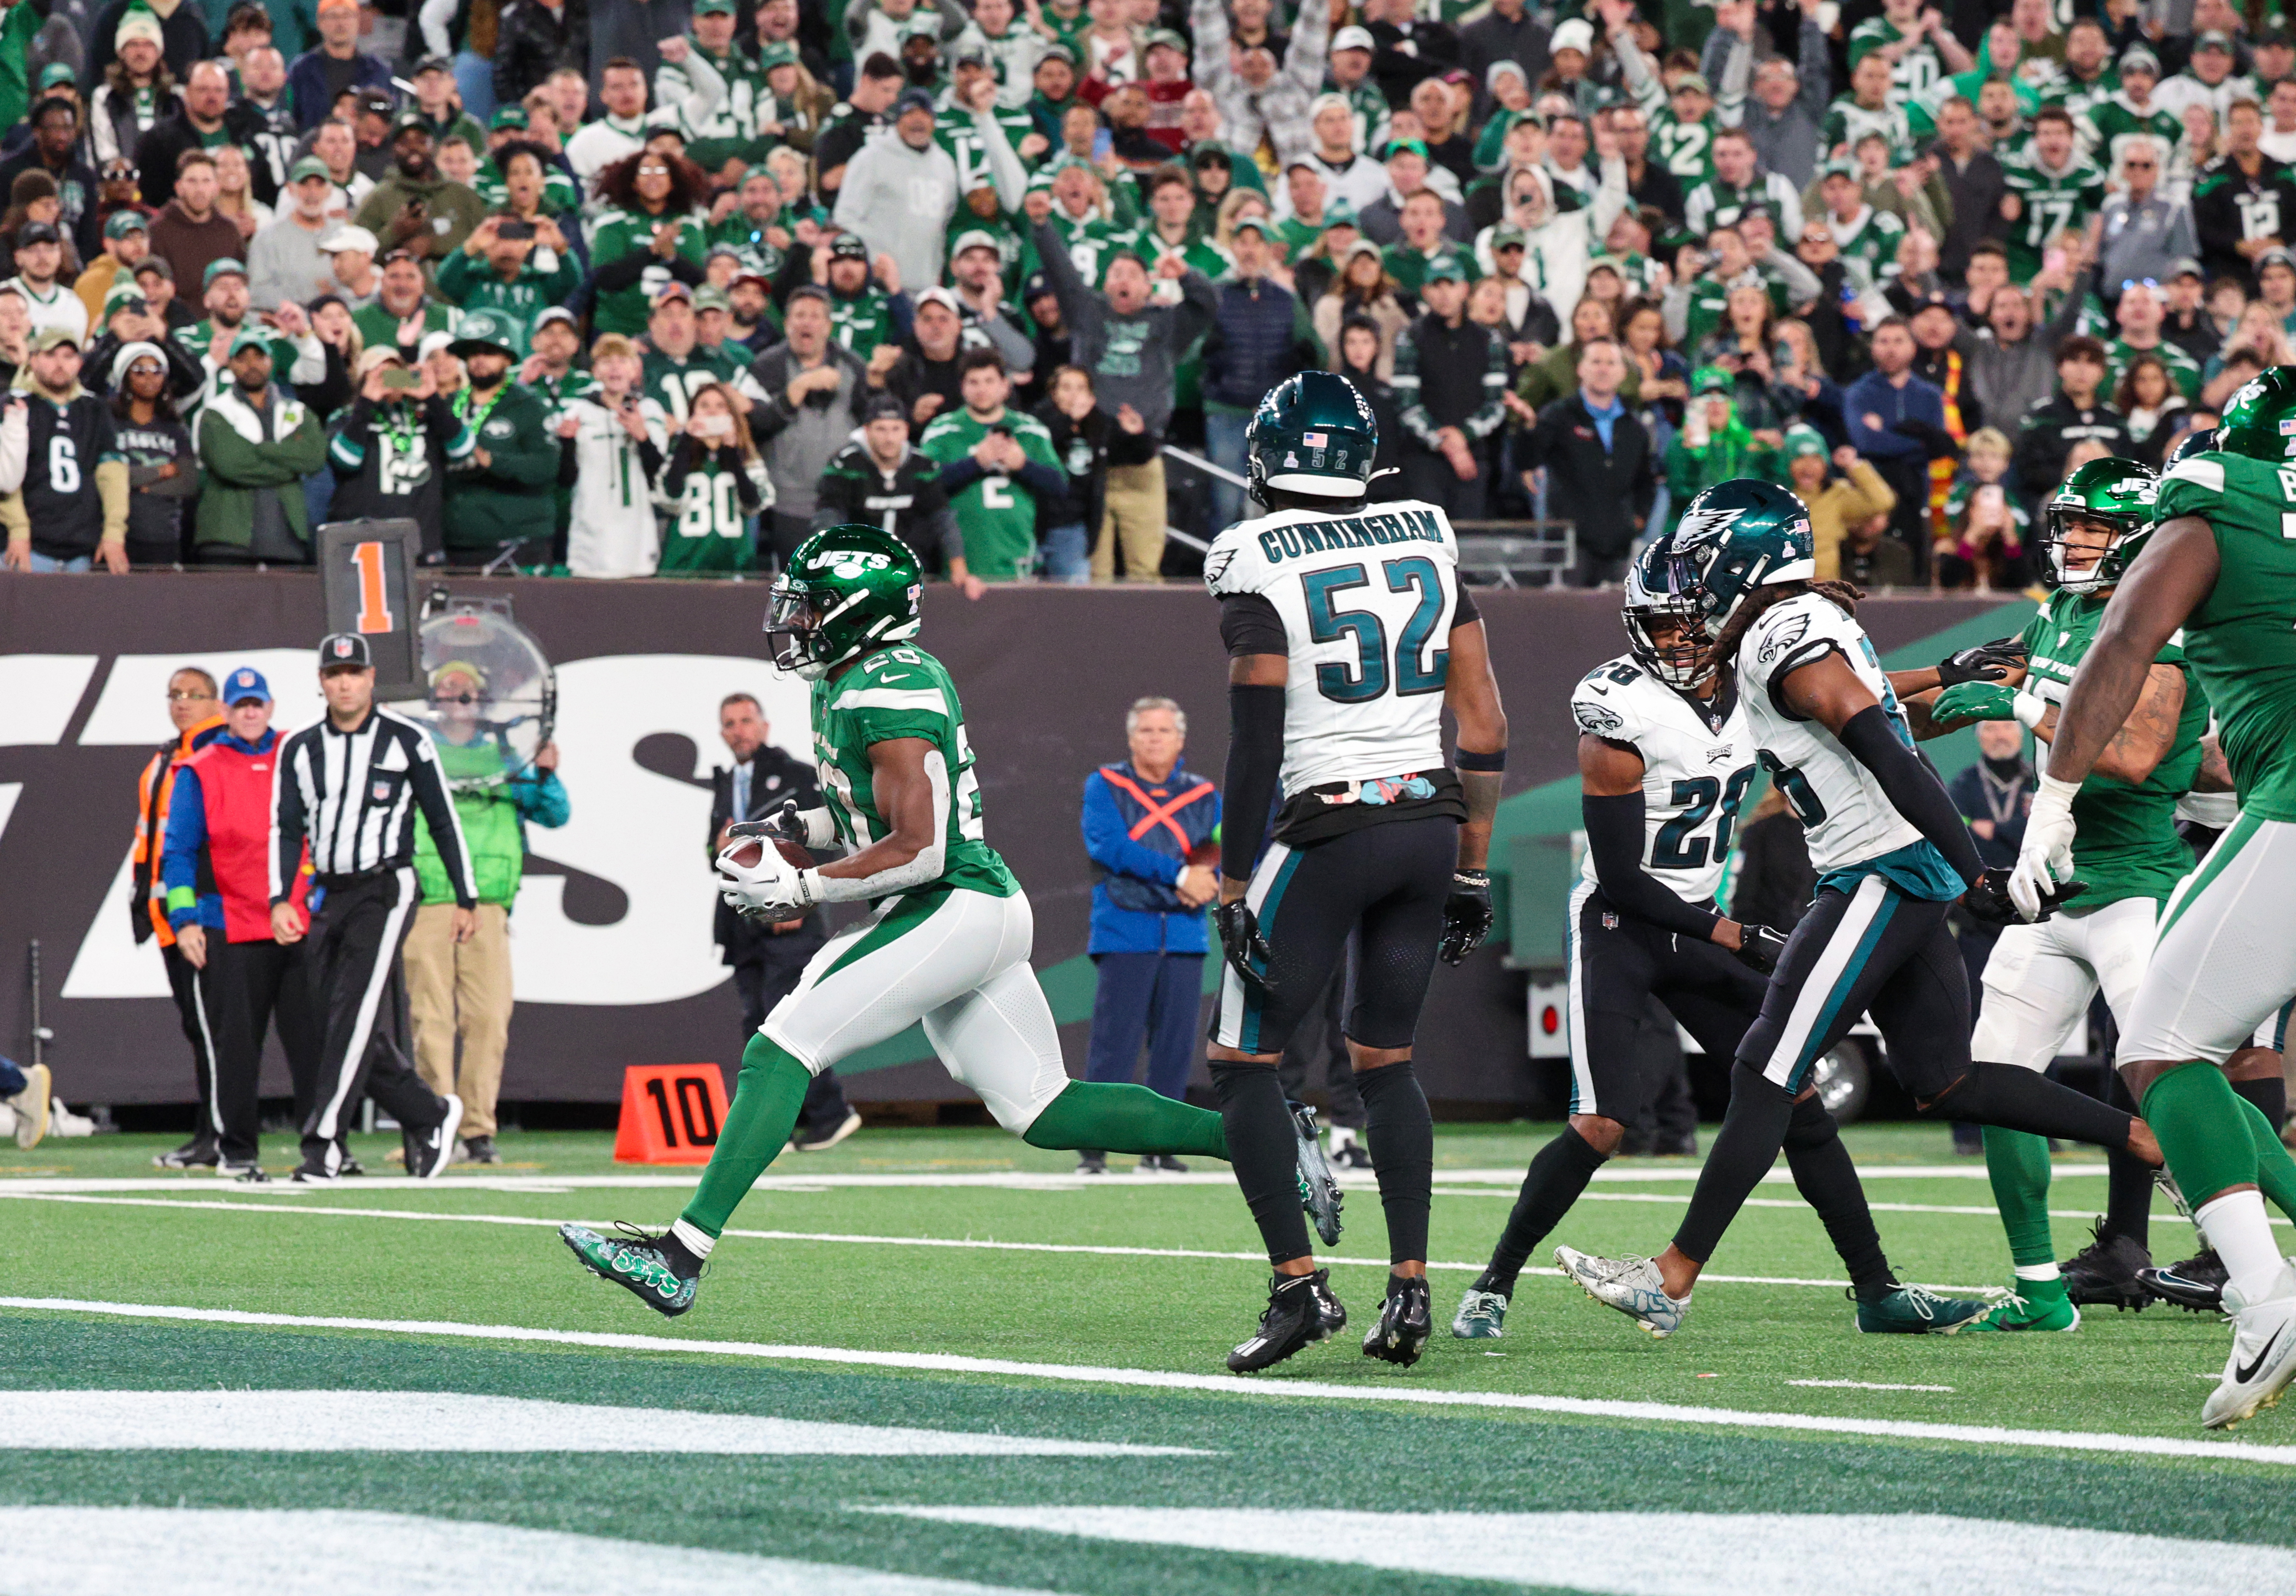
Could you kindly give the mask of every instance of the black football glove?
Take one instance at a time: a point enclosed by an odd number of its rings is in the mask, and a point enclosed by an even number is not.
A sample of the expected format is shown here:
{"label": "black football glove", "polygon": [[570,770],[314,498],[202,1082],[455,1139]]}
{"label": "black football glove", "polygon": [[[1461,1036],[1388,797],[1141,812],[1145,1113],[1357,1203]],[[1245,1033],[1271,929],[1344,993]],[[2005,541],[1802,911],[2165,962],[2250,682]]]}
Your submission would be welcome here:
{"label": "black football glove", "polygon": [[1741,944],[1733,955],[1751,969],[1767,976],[1775,970],[1788,941],[1786,935],[1767,925],[1755,922],[1745,922],[1741,924]]}
{"label": "black football glove", "polygon": [[1488,872],[1460,869],[1455,872],[1452,887],[1443,907],[1443,923],[1438,948],[1439,957],[1447,964],[1457,966],[1484,941],[1494,923]]}
{"label": "black football glove", "polygon": [[[2027,922],[2008,895],[2007,885],[2013,872],[2009,867],[1986,868],[1977,881],[1968,888],[1960,902],[1971,919],[1980,924],[1999,929]],[[2047,920],[2062,904],[2087,891],[2086,882],[2076,880],[2061,882],[2042,897],[2040,913],[2030,924]]]}
{"label": "black football glove", "polygon": [[1273,954],[1259,929],[1255,913],[1242,898],[1219,904],[1214,914],[1226,962],[1246,985],[1256,987],[1271,998],[1276,989],[1267,969]]}
{"label": "black football glove", "polygon": [[1997,682],[2003,680],[2011,667],[2022,667],[2028,661],[2029,652],[2017,636],[2001,638],[1959,651],[1939,661],[1936,667],[1941,686],[1948,687],[1968,682]]}

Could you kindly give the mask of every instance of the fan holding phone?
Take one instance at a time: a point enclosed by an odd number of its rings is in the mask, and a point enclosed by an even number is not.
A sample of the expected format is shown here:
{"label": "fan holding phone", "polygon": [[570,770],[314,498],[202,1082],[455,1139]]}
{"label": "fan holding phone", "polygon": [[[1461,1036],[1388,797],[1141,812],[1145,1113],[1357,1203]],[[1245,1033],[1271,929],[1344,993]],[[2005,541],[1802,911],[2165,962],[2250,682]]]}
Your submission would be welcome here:
{"label": "fan holding phone", "polygon": [[655,497],[671,518],[664,536],[659,568],[660,574],[715,574],[751,569],[755,563],[754,517],[775,501],[773,487],[729,388],[710,382],[693,393],[682,432],[674,438]]}
{"label": "fan holding phone", "polygon": [[327,458],[337,482],[329,516],[334,520],[407,518],[424,528],[426,561],[440,555],[439,532],[443,518],[442,467],[470,454],[472,438],[423,365],[409,366],[395,347],[384,346],[365,349],[357,365],[357,395],[332,429]]}

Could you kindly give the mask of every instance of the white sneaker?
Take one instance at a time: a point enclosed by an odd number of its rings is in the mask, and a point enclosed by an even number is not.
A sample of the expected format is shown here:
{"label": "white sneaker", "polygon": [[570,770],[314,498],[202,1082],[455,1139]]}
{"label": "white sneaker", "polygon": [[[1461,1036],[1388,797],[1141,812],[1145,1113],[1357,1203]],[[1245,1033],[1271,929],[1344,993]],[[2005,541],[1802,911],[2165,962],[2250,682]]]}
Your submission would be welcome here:
{"label": "white sneaker", "polygon": [[1580,1285],[1589,1297],[1629,1316],[1652,1338],[1665,1338],[1677,1331],[1687,1314],[1692,1297],[1674,1299],[1665,1292],[1660,1270],[1652,1258],[1636,1256],[1611,1259],[1588,1256],[1568,1247],[1557,1247],[1554,1256],[1564,1273]]}
{"label": "white sneaker", "polygon": [[7,1110],[11,1123],[6,1126],[6,1133],[13,1135],[20,1149],[29,1149],[37,1145],[50,1130],[52,1075],[46,1065],[34,1065],[23,1068],[28,1085],[0,1106]]}
{"label": "white sneaker", "polygon": [[95,1125],[92,1118],[78,1115],[70,1110],[61,1101],[51,1099],[46,1134],[56,1137],[92,1137],[95,1133]]}
{"label": "white sneaker", "polygon": [[2223,1307],[2234,1327],[2234,1339],[2221,1379],[2204,1405],[2202,1418],[2205,1428],[2228,1428],[2276,1404],[2296,1374],[2296,1267],[2284,1262],[2266,1294],[2252,1303],[2245,1302],[2235,1288],[2228,1285],[2223,1293]]}

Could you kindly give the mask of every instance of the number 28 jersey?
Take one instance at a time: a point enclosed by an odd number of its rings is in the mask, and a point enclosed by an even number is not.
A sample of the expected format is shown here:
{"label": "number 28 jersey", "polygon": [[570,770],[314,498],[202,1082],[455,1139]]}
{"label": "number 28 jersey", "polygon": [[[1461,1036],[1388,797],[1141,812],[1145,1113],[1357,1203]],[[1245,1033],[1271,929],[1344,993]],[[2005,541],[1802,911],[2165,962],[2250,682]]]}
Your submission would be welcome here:
{"label": "number 28 jersey", "polygon": [[[1742,705],[1734,700],[1723,705],[1718,720],[1648,674],[1629,657],[1621,656],[1590,673],[1577,687],[1570,700],[1573,717],[1581,733],[1636,749],[1645,765],[1642,786],[1645,814],[1644,869],[1686,902],[1704,903],[1717,896],[1741,805],[1757,771],[1755,748]],[[1600,887],[1592,850],[1584,857],[1583,878]]]}
{"label": "number 28 jersey", "polygon": [[1309,787],[1436,771],[1445,765],[1439,726],[1449,657],[1447,642],[1458,603],[1456,536],[1442,509],[1404,500],[1348,515],[1294,509],[1238,523],[1218,536],[1205,559],[1206,585],[1217,599],[1256,594],[1270,602],[1283,626],[1289,659],[1282,788],[1287,799]]}

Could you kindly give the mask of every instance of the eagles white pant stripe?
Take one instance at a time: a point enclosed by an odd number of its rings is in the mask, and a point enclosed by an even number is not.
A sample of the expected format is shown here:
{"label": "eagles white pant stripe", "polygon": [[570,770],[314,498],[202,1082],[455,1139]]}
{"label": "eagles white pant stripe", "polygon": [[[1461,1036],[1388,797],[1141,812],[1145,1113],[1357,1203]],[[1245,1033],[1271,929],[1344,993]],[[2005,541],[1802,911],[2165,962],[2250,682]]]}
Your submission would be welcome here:
{"label": "eagles white pant stripe", "polygon": [[2120,1062],[2204,1060],[2220,1065],[2296,994],[2296,938],[2287,935],[2287,907],[2296,901],[2296,824],[2243,817],[2174,899],[2123,1031],[2118,1054]]}
{"label": "eagles white pant stripe", "polygon": [[2117,1024],[2125,1029],[2152,948],[2156,921],[2154,900],[2139,897],[2121,900],[2089,914],[2074,917],[2061,913],[2038,924],[2013,924],[2002,931],[1984,970],[1982,1003],[1972,1042],[1972,1057],[1978,1060],[2046,1071],[2100,987]]}
{"label": "eagles white pant stripe", "polygon": [[357,1014],[355,1027],[337,1076],[336,1086],[321,1116],[316,1134],[329,1139],[328,1172],[332,1174],[342,1153],[338,1138],[342,1105],[371,1041],[373,1021],[382,992],[398,963],[397,951],[402,946],[405,921],[415,905],[418,896],[416,872],[411,865],[395,871],[398,893],[394,906],[390,910],[377,946],[381,950],[376,957]]}
{"label": "eagles white pant stripe", "polygon": [[[1235,971],[1223,960],[1219,1005],[1214,1038],[1220,1045],[1244,1050],[1243,1033],[1254,1000]],[[1263,934],[1267,930],[1262,912],[1275,883],[1294,852],[1284,844],[1274,843],[1268,847],[1251,878],[1244,900],[1256,916],[1260,916]]]}
{"label": "eagles white pant stripe", "polygon": [[1579,924],[1584,907],[1595,888],[1592,882],[1580,881],[1569,899],[1567,925],[1569,952],[1567,999],[1572,1093],[1569,1111],[1576,1116],[1601,1114],[1587,1051],[1588,1032],[1585,1004],[1582,950]]}
{"label": "eagles white pant stripe", "polygon": [[1886,903],[1889,888],[1882,877],[1870,873],[1859,881],[1832,934],[1804,981],[1775,1048],[1763,1070],[1765,1078],[1784,1088],[1796,1085],[1795,1074],[1817,1030],[1832,1018],[1836,988],[1856,978],[1849,967],[1853,955]]}
{"label": "eagles white pant stripe", "polygon": [[952,1077],[978,1093],[1001,1126],[1021,1134],[1069,1083],[1052,1014],[1029,962],[1033,939],[1033,915],[1023,894],[1004,898],[958,888],[907,932],[832,970],[852,947],[910,900],[891,898],[874,915],[839,933],[813,955],[797,987],[776,1005],[759,1029],[815,1074],[919,1022]]}

